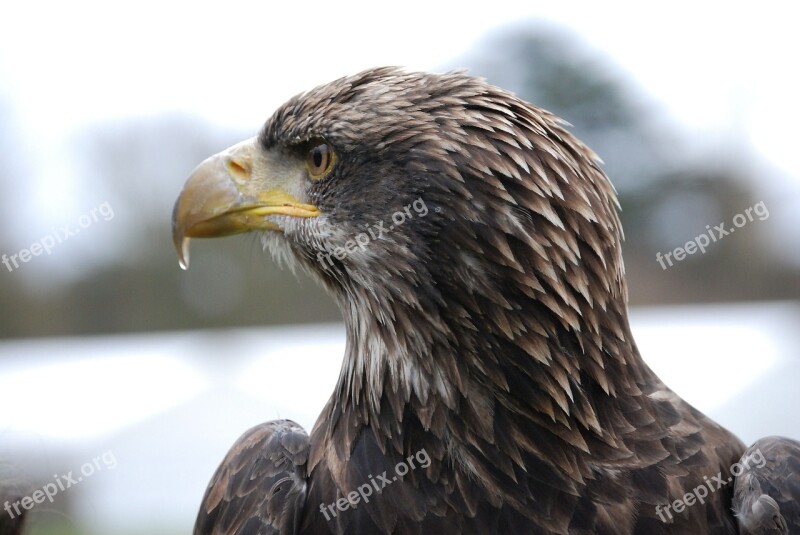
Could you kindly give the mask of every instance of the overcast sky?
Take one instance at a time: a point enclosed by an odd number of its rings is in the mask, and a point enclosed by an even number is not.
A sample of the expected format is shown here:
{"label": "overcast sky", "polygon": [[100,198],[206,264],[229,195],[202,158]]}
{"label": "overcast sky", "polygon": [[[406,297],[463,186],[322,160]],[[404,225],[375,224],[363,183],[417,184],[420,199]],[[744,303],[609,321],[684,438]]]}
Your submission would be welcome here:
{"label": "overcast sky", "polygon": [[800,123],[797,15],[793,3],[674,2],[657,5],[641,2],[512,2],[501,0],[472,4],[461,2],[225,2],[72,2],[7,2],[0,23],[0,101],[5,103],[2,120],[15,124],[21,147],[20,160],[34,180],[20,186],[24,204],[54,219],[43,223],[44,228],[58,224],[105,199],[76,200],[74,171],[68,164],[73,147],[67,137],[94,124],[131,116],[178,112],[202,117],[224,128],[255,132],[276,106],[299,91],[370,66],[392,64],[417,69],[438,69],[466,56],[486,35],[510,23],[550,21],[572,30],[586,42],[607,55],[677,121],[700,139],[733,139],[753,146],[761,157],[797,184],[800,173],[796,129]]}

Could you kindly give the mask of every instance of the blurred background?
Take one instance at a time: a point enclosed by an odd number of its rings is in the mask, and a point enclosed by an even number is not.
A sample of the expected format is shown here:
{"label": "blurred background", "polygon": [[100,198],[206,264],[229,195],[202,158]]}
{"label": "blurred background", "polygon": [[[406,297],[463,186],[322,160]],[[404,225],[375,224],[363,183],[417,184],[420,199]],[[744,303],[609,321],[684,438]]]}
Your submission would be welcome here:
{"label": "blurred background", "polygon": [[[720,2],[675,2],[659,7],[630,2],[485,3],[405,2],[392,6],[364,2],[304,3],[229,2],[225,4],[72,1],[5,4],[0,22],[0,338],[0,509],[7,494],[28,495],[73,473],[82,479],[28,512],[28,533],[97,534],[189,533],[206,482],[234,439],[249,426],[276,417],[291,417],[310,429],[336,381],[344,344],[339,314],[331,299],[304,275],[280,271],[251,236],[192,242],[192,270],[181,272],[171,243],[170,210],[187,175],[204,158],[255,133],[275,108],[298,92],[368,67],[388,64],[437,71],[463,67],[568,120],[576,134],[599,154],[619,192],[625,236],[624,252],[634,327],[644,357],[675,390],[749,442],[768,433],[800,436],[795,383],[800,376],[797,349],[800,337],[800,163],[796,155],[800,78],[795,66],[800,43],[791,6],[769,1],[741,8]],[[750,210],[751,218],[702,252],[668,264],[657,259],[724,222],[729,229]]]}

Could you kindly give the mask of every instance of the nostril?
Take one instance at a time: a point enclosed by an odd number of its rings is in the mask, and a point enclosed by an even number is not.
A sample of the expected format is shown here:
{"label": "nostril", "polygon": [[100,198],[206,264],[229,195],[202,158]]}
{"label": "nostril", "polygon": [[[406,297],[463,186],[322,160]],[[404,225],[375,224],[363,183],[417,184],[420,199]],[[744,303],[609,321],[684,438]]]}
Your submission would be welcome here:
{"label": "nostril", "polygon": [[248,166],[233,159],[229,159],[226,164],[229,174],[233,177],[239,179],[245,179],[249,178],[250,171]]}

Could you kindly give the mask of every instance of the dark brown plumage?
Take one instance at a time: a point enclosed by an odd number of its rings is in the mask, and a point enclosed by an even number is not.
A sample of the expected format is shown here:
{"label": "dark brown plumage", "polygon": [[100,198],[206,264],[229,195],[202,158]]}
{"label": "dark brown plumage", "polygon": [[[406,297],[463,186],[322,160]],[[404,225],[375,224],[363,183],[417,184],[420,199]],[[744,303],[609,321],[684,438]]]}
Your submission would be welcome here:
{"label": "dark brown plumage", "polygon": [[279,260],[302,266],[328,288],[342,309],[347,333],[346,355],[336,389],[308,438],[293,422],[271,422],[250,431],[236,443],[209,485],[196,525],[195,534],[310,533],[484,534],[489,533],[584,534],[737,533],[730,483],[680,511],[672,504],[716,474],[725,482],[745,447],[738,439],[672,393],[642,361],[630,331],[615,193],[592,151],[575,139],[555,116],[464,73],[423,74],[382,67],[332,82],[289,100],[268,120],[259,136],[206,161],[188,181],[174,209],[174,234],[183,262],[188,262],[187,238],[263,230],[264,244]]}

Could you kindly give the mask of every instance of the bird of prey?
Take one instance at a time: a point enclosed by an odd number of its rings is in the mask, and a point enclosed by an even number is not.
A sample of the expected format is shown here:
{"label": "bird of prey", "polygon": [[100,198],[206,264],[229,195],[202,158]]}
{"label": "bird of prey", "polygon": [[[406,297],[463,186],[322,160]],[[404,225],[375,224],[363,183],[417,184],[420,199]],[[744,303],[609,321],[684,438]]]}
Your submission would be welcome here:
{"label": "bird of prey", "polygon": [[595,154],[567,131],[565,123],[550,113],[464,72],[432,74],[377,67],[292,97],[268,119],[259,134],[206,160],[188,178],[173,211],[173,236],[183,267],[188,266],[188,239],[257,231],[277,261],[304,268],[328,290],[341,308],[346,329],[346,350],[337,386],[309,435],[292,420],[272,421],[249,429],[233,446],[209,483],[195,526],[195,535],[272,534],[737,534],[737,524],[757,526],[752,533],[800,533],[797,481],[786,472],[796,469],[798,444],[783,443],[756,459],[737,438],[674,394],[643,362],[629,327],[616,195]]}

